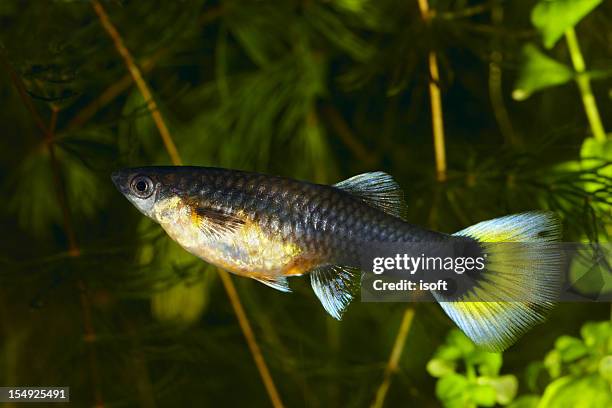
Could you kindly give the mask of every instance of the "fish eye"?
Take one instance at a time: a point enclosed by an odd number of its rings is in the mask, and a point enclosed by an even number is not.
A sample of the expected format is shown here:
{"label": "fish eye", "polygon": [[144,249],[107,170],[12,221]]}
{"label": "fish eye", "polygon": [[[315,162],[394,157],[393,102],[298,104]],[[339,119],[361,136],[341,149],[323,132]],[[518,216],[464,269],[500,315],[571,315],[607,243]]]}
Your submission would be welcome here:
{"label": "fish eye", "polygon": [[149,177],[143,176],[135,176],[131,182],[131,190],[140,198],[144,199],[149,197],[153,192],[154,187],[153,182]]}

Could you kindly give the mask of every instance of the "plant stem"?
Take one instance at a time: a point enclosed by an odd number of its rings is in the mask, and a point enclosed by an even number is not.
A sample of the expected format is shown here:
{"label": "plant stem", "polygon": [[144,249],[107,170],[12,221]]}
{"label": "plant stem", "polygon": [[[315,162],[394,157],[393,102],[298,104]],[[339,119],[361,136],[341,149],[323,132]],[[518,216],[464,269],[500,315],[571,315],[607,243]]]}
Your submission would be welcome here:
{"label": "plant stem", "polygon": [[477,377],[474,365],[468,362],[466,362],[466,373],[467,379],[471,381],[471,382],[475,381]]}
{"label": "plant stem", "polygon": [[321,110],[331,126],[344,144],[363,165],[367,167],[371,166],[377,162],[378,158],[374,152],[374,154],[356,138],[352,131],[338,110],[332,106],[328,105],[323,107]]}
{"label": "plant stem", "polygon": [[[61,178],[61,170],[54,149],[53,141],[57,117],[59,110],[54,106],[52,106],[52,115],[48,131],[45,133],[46,145],[50,155],[54,179],[58,193],[58,198],[62,210],[64,222],[64,229],[68,238],[69,248],[69,256],[76,258],[80,256],[81,252],[76,240],[74,229],[67,202],[67,196],[64,185]],[[87,288],[82,279],[77,279],[77,286],[82,307],[84,327],[84,341],[91,343],[96,342],[96,335],[93,326],[93,322]],[[100,382],[97,359],[93,343],[89,348],[89,361],[94,391],[95,406],[98,408],[104,407],[104,405],[98,385]]]}
{"label": "plant stem", "polygon": [[[428,62],[430,78],[429,79],[429,89],[431,105],[433,137],[434,141],[435,160],[436,168],[436,177],[439,182],[446,182],[447,174],[444,130],[442,108],[441,94],[439,86],[439,71],[436,52],[430,51],[428,55]],[[427,24],[431,22],[432,13],[429,7],[428,0],[418,0],[419,8],[423,19]]]}
{"label": "plant stem", "polygon": [[390,386],[393,374],[397,371],[398,366],[413,319],[415,312],[414,308],[408,307],[404,312],[403,318],[391,353],[384,373],[384,379],[377,391],[375,399],[370,408],[382,408],[388,390]]}
{"label": "plant stem", "polygon": [[109,19],[102,5],[97,0],[93,0],[92,5],[103,27],[111,38],[118,52],[124,60],[127,68],[142,95],[144,100],[163,141],[165,147],[172,161],[176,165],[181,165],[181,158],[163,118],[149,88],[144,79],[131,54],[125,45],[119,33]]}
{"label": "plant stem", "polygon": [[[105,10],[98,0],[93,0],[92,5],[102,25],[112,39],[117,50],[124,60],[127,68],[147,104],[148,109],[154,121],[163,140],[166,149],[174,165],[181,165],[182,161],[170,133],[146,83],[143,78],[141,73],[120,35],[110,20]],[[279,408],[283,405],[262,353],[231,278],[227,272],[217,268],[220,276],[252,355],[273,406]]]}
{"label": "plant stem", "polygon": [[[128,73],[119,80],[114,83],[107,88],[96,98],[77,113],[70,121],[67,125],[68,129],[75,129],[80,127],[89,120],[104,106],[112,101],[131,86],[134,82],[131,75]],[[142,69],[142,72],[147,73],[153,68],[157,61],[167,54],[168,49],[164,48],[157,51],[150,57],[142,61],[141,65]]]}
{"label": "plant stem", "polygon": [[[488,86],[491,105],[500,130],[507,144],[514,145],[521,143],[518,136],[515,132],[504,102],[502,87],[502,73],[501,64],[503,59],[503,55],[499,46],[499,41],[497,37],[493,37],[493,50],[490,54],[489,73],[489,81]],[[492,23],[496,26],[501,25],[503,18],[503,9],[500,4],[496,4],[492,7],[491,14]]]}
{"label": "plant stem", "polygon": [[[55,153],[53,142],[59,109],[52,104],[52,114],[48,127],[45,123],[27,93],[24,85],[20,77],[0,52],[0,60],[8,72],[15,87],[22,101],[31,114],[44,140],[50,159],[52,175],[58,201],[62,211],[64,232],[68,241],[68,257],[77,259],[81,254],[76,238],[67,202],[67,197],[61,174],[61,169]],[[91,308],[85,283],[80,277],[77,281],[77,285],[83,318],[83,340],[87,343],[95,342],[96,336],[91,315]],[[104,407],[104,402],[99,388],[100,380],[95,348],[91,344],[88,348],[88,355],[91,380],[96,408]]]}
{"label": "plant stem", "polygon": [[260,348],[257,342],[253,331],[242,305],[238,294],[229,274],[225,270],[218,269],[219,274],[238,319],[240,325],[246,339],[248,345],[259,371],[273,406],[276,408],[282,408],[283,405],[271,375],[268,369]]}
{"label": "plant stem", "polygon": [[253,312],[253,315],[261,329],[262,334],[269,346],[278,352],[278,359],[282,361],[284,370],[286,373],[300,389],[304,402],[304,406],[311,408],[317,408],[321,406],[317,393],[313,392],[306,379],[305,373],[297,367],[297,363],[295,357],[282,341],[276,330],[277,323],[269,314],[262,310],[260,298],[256,296],[256,292],[243,292],[242,299],[246,307]]}
{"label": "plant stem", "polygon": [[486,3],[480,4],[474,6],[470,6],[456,11],[444,12],[435,13],[436,17],[450,20],[469,17],[479,14],[483,13],[494,6],[494,2],[490,2]]}
{"label": "plant stem", "polygon": [[[89,120],[103,107],[111,102],[129,88],[134,83],[132,75],[128,73],[107,88],[96,98],[79,111],[68,123],[67,128],[72,129],[79,128]],[[167,55],[172,49],[165,47],[156,51],[150,56],[142,60],[140,67],[142,73],[147,73],[153,69],[159,61]],[[206,11],[198,20],[200,24],[205,25],[222,15],[223,7],[217,6]]]}
{"label": "plant stem", "polygon": [[590,84],[590,79],[587,73],[585,64],[574,28],[570,27],[565,33],[565,36],[574,68],[578,75],[576,79],[582,98],[583,103],[585,110],[594,138],[601,142],[605,141],[607,137],[601,119],[595,99]]}
{"label": "plant stem", "polygon": [[134,389],[137,391],[141,408],[156,408],[155,397],[155,390],[150,380],[149,371],[146,358],[142,350],[140,340],[137,335],[133,322],[125,316],[120,316],[119,320],[130,341],[130,346],[133,351],[131,362],[131,371],[135,380]]}

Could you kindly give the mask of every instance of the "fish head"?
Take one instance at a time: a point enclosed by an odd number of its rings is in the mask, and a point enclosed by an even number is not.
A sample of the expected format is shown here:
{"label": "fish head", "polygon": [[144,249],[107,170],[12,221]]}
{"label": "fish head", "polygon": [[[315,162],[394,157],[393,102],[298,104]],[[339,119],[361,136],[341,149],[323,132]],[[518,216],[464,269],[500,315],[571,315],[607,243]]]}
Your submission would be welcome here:
{"label": "fish head", "polygon": [[162,174],[152,168],[126,168],[112,173],[111,178],[117,188],[139,211],[148,217],[155,219],[153,212],[156,203],[164,194],[167,189],[164,185]]}

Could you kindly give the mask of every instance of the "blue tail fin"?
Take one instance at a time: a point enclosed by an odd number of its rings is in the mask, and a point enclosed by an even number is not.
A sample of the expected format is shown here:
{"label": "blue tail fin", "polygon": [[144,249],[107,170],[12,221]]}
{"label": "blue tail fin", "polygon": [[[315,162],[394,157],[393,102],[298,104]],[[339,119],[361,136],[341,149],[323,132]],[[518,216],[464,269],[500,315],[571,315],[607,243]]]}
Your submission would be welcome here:
{"label": "blue tail fin", "polygon": [[[520,214],[507,216],[479,223],[454,234],[456,236],[469,237],[478,241],[486,256],[486,268],[478,278],[473,289],[466,292],[451,301],[441,293],[434,292],[434,295],[450,318],[458,325],[465,334],[481,347],[493,351],[500,351],[510,346],[520,336],[534,325],[544,320],[546,311],[552,307],[557,295],[562,259],[562,253],[555,243],[561,236],[560,222],[552,212],[530,212]],[[496,293],[504,293],[509,299],[518,301],[492,301]],[[506,242],[517,245],[498,244]]]}

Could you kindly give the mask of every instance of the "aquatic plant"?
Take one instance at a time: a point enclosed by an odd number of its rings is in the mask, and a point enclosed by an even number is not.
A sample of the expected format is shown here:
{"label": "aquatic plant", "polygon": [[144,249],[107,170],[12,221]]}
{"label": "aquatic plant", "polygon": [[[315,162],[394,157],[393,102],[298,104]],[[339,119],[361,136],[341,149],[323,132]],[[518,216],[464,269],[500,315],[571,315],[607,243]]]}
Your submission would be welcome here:
{"label": "aquatic plant", "polygon": [[[5,197],[0,209],[0,373],[1,385],[69,385],[75,406],[258,405],[354,406],[437,405],[435,380],[425,369],[428,359],[443,342],[451,323],[435,305],[354,304],[341,324],[326,317],[305,283],[298,280],[290,298],[254,282],[230,278],[181,250],[127,204],[112,186],[109,173],[123,166],[178,163],[241,168],[330,183],[364,171],[383,170],[393,175],[406,190],[408,220],[430,228],[451,232],[485,219],[536,208],[553,210],[563,218],[566,241],[609,241],[611,218],[610,110],[610,42],[612,3],[597,1],[382,0],[284,1],[90,2],[8,0],[0,2],[0,184]],[[609,304],[558,305],[546,325],[537,327],[504,355],[503,371],[495,361],[474,364],[474,379],[463,368],[464,355],[455,359],[456,374],[477,382],[481,376],[520,375],[528,361],[540,360],[562,333],[576,333],[586,320],[602,320],[608,317]],[[491,386],[483,386],[477,401],[491,400]]]}

